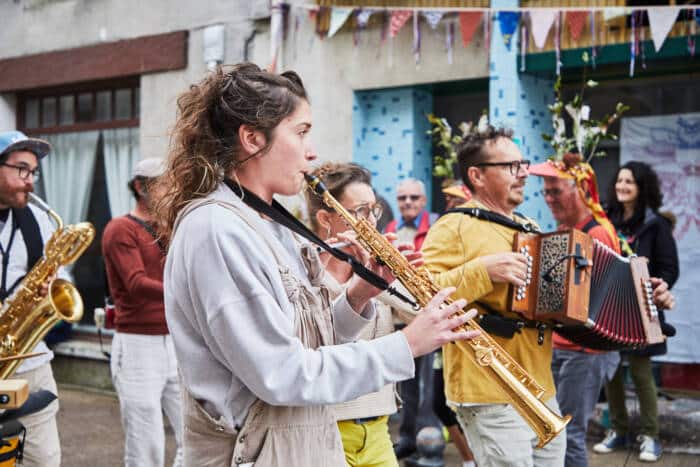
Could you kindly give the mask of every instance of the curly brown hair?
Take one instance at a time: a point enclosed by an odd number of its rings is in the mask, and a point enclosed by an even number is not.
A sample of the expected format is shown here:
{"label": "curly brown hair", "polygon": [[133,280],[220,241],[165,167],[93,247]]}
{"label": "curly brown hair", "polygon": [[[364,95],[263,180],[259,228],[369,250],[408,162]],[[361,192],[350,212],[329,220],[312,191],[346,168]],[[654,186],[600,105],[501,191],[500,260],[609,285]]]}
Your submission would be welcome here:
{"label": "curly brown hair", "polygon": [[490,125],[483,131],[474,131],[466,135],[456,148],[460,176],[469,190],[473,192],[474,188],[467,175],[467,171],[471,167],[487,161],[487,155],[484,149],[486,146],[491,145],[501,138],[511,139],[513,134],[512,130],[503,128],[496,128]]}
{"label": "curly brown hair", "polygon": [[[251,63],[241,63],[227,68],[219,67],[198,83],[190,86],[189,90],[180,95],[177,101],[178,115],[171,137],[171,143],[166,172],[160,179],[164,194],[157,207],[162,239],[167,245],[172,237],[174,223],[180,210],[193,200],[206,196],[213,191],[226,175],[230,175],[239,165],[253,157],[265,154],[271,146],[273,131],[280,122],[295,111],[300,101],[308,99],[302,80],[295,72],[289,71],[278,75],[262,69]],[[240,158],[239,129],[243,124],[263,133],[266,143],[264,148],[244,159]]]}
{"label": "curly brown hair", "polygon": [[[362,183],[371,187],[371,175],[369,170],[357,164],[351,163],[341,163],[326,162],[311,173],[321,179],[331,195],[336,199],[340,200],[345,192],[346,188],[353,183]],[[309,217],[312,229],[318,233],[319,227],[316,217],[316,213],[321,209],[325,209],[325,205],[322,198],[307,190],[306,194]]]}

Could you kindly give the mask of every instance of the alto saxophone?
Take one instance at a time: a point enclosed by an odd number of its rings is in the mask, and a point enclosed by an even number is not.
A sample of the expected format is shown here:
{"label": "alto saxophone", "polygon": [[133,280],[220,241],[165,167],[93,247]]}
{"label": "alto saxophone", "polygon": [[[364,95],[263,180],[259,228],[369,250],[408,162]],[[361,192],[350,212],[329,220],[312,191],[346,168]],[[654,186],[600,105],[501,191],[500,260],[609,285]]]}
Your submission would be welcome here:
{"label": "alto saxophone", "polygon": [[[456,341],[455,343],[481,371],[484,376],[496,383],[512,405],[535,432],[539,440],[537,447],[542,447],[559,434],[570,420],[572,416],[561,417],[550,409],[541,399],[545,391],[506,351],[472,319],[460,327],[464,330],[480,330],[480,335],[469,341]],[[336,211],[355,232],[359,243],[373,255],[377,261],[389,268],[395,276],[414,297],[420,306],[426,306],[440,289],[432,280],[427,268],[414,268],[404,256],[371,224],[366,219],[354,217],[331,195],[318,177],[306,174],[306,180],[310,189],[322,198],[326,205]],[[465,310],[461,310],[455,314],[463,315]],[[447,303],[452,303],[448,298]]]}
{"label": "alto saxophone", "polygon": [[[94,239],[95,231],[93,225],[87,222],[64,226],[60,217],[44,202],[30,192],[29,200],[49,215],[56,224],[56,230],[46,242],[43,255],[35,265],[22,280],[13,296],[7,299],[0,310],[0,358],[19,356],[31,351],[34,347],[59,320],[78,322],[83,314],[83,301],[74,285],[65,279],[55,278],[48,284],[48,294],[44,297],[40,297],[40,292],[45,283],[56,274],[60,266],[71,264],[77,260]],[[0,380],[9,378],[15,371],[21,359],[0,361]]]}

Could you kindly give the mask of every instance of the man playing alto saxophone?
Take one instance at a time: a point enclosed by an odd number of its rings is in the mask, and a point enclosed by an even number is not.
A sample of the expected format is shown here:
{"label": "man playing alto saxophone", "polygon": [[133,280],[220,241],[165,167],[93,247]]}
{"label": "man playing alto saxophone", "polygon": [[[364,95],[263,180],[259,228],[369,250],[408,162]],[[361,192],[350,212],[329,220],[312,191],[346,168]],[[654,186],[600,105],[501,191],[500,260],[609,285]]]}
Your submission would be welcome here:
{"label": "man playing alto saxophone", "polygon": [[[457,150],[460,176],[473,195],[472,200],[459,207],[467,212],[447,213],[433,225],[423,245],[423,251],[427,267],[440,287],[457,286],[456,296],[476,305],[481,315],[489,317],[480,324],[546,391],[541,400],[559,413],[550,366],[552,354],[551,329],[537,328],[535,323],[527,323],[506,309],[509,284],[520,286],[526,283],[527,261],[524,255],[512,252],[513,234],[520,228],[536,228],[530,220],[515,214],[515,208],[523,202],[525,182],[528,176],[529,161],[524,160],[509,131],[488,126],[485,131],[476,131],[466,136]],[[472,448],[477,465],[498,466],[502,465],[562,467],[567,439],[561,434],[541,449],[533,449],[538,441],[536,435],[512,406],[506,404],[507,400],[494,382],[481,378],[479,370],[456,345],[449,344],[443,347],[445,389],[448,403],[454,410]]]}
{"label": "man playing alto saxophone", "polygon": [[[48,142],[28,137],[19,131],[0,132],[0,252],[2,256],[2,267],[0,281],[0,299],[2,303],[15,292],[18,284],[42,256],[45,242],[51,235],[54,227],[46,213],[28,204],[28,194],[34,190],[34,184],[39,178],[39,161],[48,155],[51,149]],[[60,465],[61,454],[56,419],[59,401],[55,400],[42,410],[19,419],[27,430],[24,451],[24,466],[51,467]],[[42,340],[32,351],[46,354],[25,361],[16,372],[16,376],[28,381],[30,393],[42,389],[58,394],[50,363],[54,355]],[[47,290],[46,285],[42,291],[45,295]]]}

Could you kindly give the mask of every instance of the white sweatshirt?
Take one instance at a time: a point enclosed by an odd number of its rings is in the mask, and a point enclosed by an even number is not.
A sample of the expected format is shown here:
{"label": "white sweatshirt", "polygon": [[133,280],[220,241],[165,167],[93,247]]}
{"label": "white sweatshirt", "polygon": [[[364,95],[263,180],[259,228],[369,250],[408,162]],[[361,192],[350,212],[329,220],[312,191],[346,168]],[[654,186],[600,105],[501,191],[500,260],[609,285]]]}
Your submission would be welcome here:
{"label": "white sweatshirt", "polygon": [[274,256],[258,232],[266,231],[279,244],[276,249],[287,259],[286,264],[298,279],[308,282],[306,271],[300,257],[295,239],[287,229],[264,219],[248,207],[225,185],[221,185],[209,197],[239,206],[255,222],[255,230],[229,209],[215,204],[199,207],[185,217],[174,235],[166,262],[164,278],[166,318],[174,343],[185,387],[216,418],[222,416],[231,426],[242,425],[249,408],[257,398],[273,405],[297,406],[343,402],[377,390],[386,385],[413,377],[414,369],[412,354],[403,333],[398,332],[370,341],[351,342],[375,315],[372,305],[363,311],[364,317],[352,311],[344,294],[334,303],[332,311],[336,340],[345,344],[322,347],[316,350],[305,348],[294,334],[294,309],[287,297]]}

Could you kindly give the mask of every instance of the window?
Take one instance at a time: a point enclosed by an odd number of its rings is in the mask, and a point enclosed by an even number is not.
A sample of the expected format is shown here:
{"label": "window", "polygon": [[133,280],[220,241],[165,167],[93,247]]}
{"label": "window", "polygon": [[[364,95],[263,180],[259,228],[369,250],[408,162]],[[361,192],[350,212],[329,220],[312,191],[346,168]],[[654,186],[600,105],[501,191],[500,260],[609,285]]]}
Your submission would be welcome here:
{"label": "window", "polygon": [[104,83],[97,83],[66,88],[34,90],[19,95],[17,128],[28,134],[37,134],[58,133],[127,127],[137,127],[139,123],[140,99],[138,78],[130,78]]}

